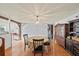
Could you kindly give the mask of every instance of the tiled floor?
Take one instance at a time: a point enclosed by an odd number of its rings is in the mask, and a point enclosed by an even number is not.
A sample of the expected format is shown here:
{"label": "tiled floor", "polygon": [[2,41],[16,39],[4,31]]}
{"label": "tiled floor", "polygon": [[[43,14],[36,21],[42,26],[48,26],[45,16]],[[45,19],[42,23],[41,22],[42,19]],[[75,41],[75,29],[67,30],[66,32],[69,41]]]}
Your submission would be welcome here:
{"label": "tiled floor", "polygon": [[[46,56],[70,56],[70,54],[66,51],[65,51],[63,47],[62,48],[59,44],[58,45],[56,41],[52,40],[51,45],[51,51],[47,51],[47,48],[43,55]],[[24,44],[22,40],[20,40],[17,44],[17,45],[12,47],[12,52],[12,56],[33,56],[34,55],[32,51],[27,47],[25,51],[24,48],[23,44],[24,46]],[[11,52],[8,51],[11,51],[11,49],[9,49],[6,54],[7,55],[11,55]],[[35,54],[39,56],[41,55],[39,54]]]}

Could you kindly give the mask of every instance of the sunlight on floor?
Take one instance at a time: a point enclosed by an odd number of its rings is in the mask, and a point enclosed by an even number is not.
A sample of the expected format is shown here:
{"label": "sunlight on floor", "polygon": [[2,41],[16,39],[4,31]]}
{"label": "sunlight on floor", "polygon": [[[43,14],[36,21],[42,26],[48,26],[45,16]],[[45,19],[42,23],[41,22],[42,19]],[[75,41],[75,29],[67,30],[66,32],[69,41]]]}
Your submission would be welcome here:
{"label": "sunlight on floor", "polygon": [[[63,47],[59,46],[55,40],[52,40],[51,43],[51,51],[47,51],[46,49],[43,55],[46,56],[70,56],[70,54],[65,51]],[[24,45],[23,40],[19,40],[21,41],[17,42],[17,45],[12,47],[12,56],[33,56],[34,55],[30,48],[29,49],[27,45],[26,47],[26,50],[24,50],[24,46],[22,45]],[[41,55],[39,54],[35,54],[39,56]]]}

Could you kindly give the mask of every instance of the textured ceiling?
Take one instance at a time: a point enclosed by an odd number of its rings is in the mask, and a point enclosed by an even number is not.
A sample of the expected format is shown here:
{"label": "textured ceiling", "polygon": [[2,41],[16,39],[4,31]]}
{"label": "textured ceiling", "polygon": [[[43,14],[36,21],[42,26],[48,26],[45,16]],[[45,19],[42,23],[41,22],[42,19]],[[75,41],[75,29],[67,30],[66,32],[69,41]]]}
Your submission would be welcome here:
{"label": "textured ceiling", "polygon": [[23,23],[35,23],[35,22],[37,18],[36,17],[38,14],[39,18],[39,22],[41,23],[45,23],[52,24],[56,22],[64,19],[78,12],[79,12],[79,4],[77,3],[73,3],[75,4],[71,3],[70,4],[66,3],[62,3],[59,4],[57,3],[58,4],[54,3],[44,4],[46,3],[38,4],[29,4],[31,3],[27,4],[29,3],[17,4],[19,3],[15,4],[10,4],[6,3],[8,4],[0,4],[0,15],[3,16],[4,16],[17,21]]}

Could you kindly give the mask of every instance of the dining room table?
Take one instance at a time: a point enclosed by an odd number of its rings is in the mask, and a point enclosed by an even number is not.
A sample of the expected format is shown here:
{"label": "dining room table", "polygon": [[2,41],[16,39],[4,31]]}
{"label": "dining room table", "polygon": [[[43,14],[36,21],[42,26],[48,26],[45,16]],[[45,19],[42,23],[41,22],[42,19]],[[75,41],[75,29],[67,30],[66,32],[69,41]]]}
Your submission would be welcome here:
{"label": "dining room table", "polygon": [[46,37],[44,36],[31,36],[33,37],[29,37],[28,40],[28,46],[33,52],[33,39],[38,39],[36,40],[44,39],[44,43],[50,40]]}

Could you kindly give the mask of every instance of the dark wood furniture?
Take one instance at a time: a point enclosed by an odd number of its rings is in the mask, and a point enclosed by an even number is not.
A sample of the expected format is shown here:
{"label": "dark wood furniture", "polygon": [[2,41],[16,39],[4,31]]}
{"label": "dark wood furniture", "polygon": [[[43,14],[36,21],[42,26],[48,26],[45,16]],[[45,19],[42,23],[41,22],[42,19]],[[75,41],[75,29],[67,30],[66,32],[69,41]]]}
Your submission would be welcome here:
{"label": "dark wood furniture", "polygon": [[51,51],[51,47],[50,44],[51,44],[50,40],[46,42],[45,41],[44,46],[47,46],[48,50],[48,52]]}
{"label": "dark wood furniture", "polygon": [[[66,49],[71,53],[74,55],[79,56],[79,19],[74,19],[76,20],[69,21],[69,34],[66,39]],[[68,37],[69,37],[69,38],[68,39]],[[76,37],[76,38],[75,39],[75,37]]]}
{"label": "dark wood furniture", "polygon": [[0,56],[5,56],[5,39],[1,37],[0,36],[0,40],[2,40],[2,45],[0,47]]}
{"label": "dark wood furniture", "polygon": [[24,49],[26,49],[26,45],[28,45],[28,34],[25,34],[23,35],[24,39]]}
{"label": "dark wood furniture", "polygon": [[53,39],[53,25],[52,24],[48,24],[48,37],[49,41],[51,39]]}
{"label": "dark wood furniture", "polygon": [[58,43],[63,47],[65,48],[66,47],[65,42],[66,44],[66,37],[68,34],[68,24],[57,24],[55,27],[55,38],[57,42]]}
{"label": "dark wood furniture", "polygon": [[44,47],[44,39],[33,39],[33,43],[34,51],[34,57],[36,53],[41,53],[43,57]]}
{"label": "dark wood furniture", "polygon": [[73,52],[73,47],[72,40],[67,38],[66,41],[66,49],[72,56]]}
{"label": "dark wood furniture", "polygon": [[78,56],[79,56],[79,42],[74,40],[73,41],[73,45],[74,43],[73,48],[73,55]]}
{"label": "dark wood furniture", "polygon": [[72,36],[74,36],[73,31],[74,33],[73,29],[74,23],[71,21],[69,21],[68,28],[68,34],[66,38],[66,50],[71,54],[73,54],[73,45]]}

